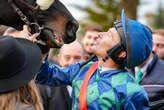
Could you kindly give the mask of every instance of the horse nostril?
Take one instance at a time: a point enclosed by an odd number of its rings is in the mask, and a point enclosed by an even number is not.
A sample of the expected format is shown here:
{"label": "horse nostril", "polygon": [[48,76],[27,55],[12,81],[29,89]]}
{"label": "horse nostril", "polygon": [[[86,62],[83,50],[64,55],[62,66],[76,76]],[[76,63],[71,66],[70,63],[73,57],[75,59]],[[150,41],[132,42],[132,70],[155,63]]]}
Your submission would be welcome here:
{"label": "horse nostril", "polygon": [[68,31],[71,31],[72,33],[76,33],[77,30],[79,26],[78,22],[75,20],[70,21],[68,22],[66,27]]}
{"label": "horse nostril", "polygon": [[69,43],[75,40],[76,38],[76,33],[78,29],[79,25],[77,21],[76,20],[72,20],[72,21],[67,22],[66,27],[66,38],[64,39],[64,43]]}

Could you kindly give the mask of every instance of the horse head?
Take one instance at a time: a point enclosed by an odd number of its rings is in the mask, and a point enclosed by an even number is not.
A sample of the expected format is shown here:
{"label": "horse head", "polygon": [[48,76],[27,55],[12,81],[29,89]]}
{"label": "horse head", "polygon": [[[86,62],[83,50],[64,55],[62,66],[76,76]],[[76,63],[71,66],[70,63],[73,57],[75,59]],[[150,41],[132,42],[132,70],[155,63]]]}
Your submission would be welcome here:
{"label": "horse head", "polygon": [[15,29],[22,30],[23,25],[25,24],[29,25],[32,29],[31,30],[39,31],[40,33],[39,40],[43,41],[45,44],[52,48],[56,48],[60,47],[65,43],[69,43],[75,40],[76,38],[76,32],[78,28],[78,23],[73,17],[63,4],[58,0],[41,0],[43,1],[47,1],[44,3],[49,3],[47,7],[46,8],[41,5],[38,3],[36,3],[40,0],[0,0],[0,24],[2,24],[8,26],[14,27]]}

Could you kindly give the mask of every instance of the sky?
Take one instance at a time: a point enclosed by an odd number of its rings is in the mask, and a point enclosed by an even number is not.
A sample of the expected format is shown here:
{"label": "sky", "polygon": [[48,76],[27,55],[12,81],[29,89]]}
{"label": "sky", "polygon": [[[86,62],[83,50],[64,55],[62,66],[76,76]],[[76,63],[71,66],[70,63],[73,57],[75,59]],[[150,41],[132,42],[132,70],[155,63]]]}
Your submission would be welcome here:
{"label": "sky", "polygon": [[[148,23],[146,19],[145,15],[147,12],[151,12],[155,13],[157,11],[158,5],[159,3],[163,4],[163,8],[164,6],[164,0],[140,0],[140,4],[141,3],[138,8],[138,12],[137,14],[138,18],[137,21],[141,22],[148,25]],[[81,19],[87,15],[87,14],[81,11],[76,9],[71,6],[73,4],[78,4],[76,5],[84,6],[84,7],[89,5],[93,2],[90,2],[93,0],[60,0],[61,2],[65,4],[65,5],[75,18],[76,19],[78,20]]]}

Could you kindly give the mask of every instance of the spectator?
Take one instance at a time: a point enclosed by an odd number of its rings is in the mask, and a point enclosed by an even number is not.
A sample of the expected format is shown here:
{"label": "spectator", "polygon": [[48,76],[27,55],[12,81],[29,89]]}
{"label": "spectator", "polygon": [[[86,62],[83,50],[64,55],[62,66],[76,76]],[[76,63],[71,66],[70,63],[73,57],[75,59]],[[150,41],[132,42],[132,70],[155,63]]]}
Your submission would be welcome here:
{"label": "spectator", "polygon": [[164,85],[163,87],[164,81],[164,74],[163,76],[164,68],[164,61],[158,58],[159,57],[155,54],[157,53],[152,52],[148,59],[142,64],[139,66],[135,68],[135,73],[133,73],[133,74],[137,80],[138,83],[143,86],[148,94],[148,98],[149,96],[151,110],[163,110],[164,108],[164,101],[162,101],[164,98],[164,94],[163,96],[164,90]]}
{"label": "spectator", "polygon": [[93,53],[91,47],[93,46],[96,39],[96,35],[98,32],[102,32],[102,30],[99,26],[95,25],[91,25],[87,27],[84,29],[84,34],[82,38],[82,43],[86,53],[86,57],[85,55],[86,58],[85,59],[89,58]]}
{"label": "spectator", "polygon": [[[50,90],[53,88],[45,85],[40,84],[36,84],[39,89],[39,90],[43,103],[44,110],[54,110],[54,105],[53,101],[54,101],[52,96],[54,96],[53,91]],[[29,32],[23,31],[19,31],[15,29],[10,27],[10,28],[7,29],[4,33],[4,35],[7,35],[15,37],[15,38],[23,36],[26,38],[25,34]],[[29,27],[25,26],[23,28],[24,30],[28,30],[27,28]],[[66,110],[68,109],[64,109],[62,110]],[[62,109],[57,109],[60,110]],[[56,101],[56,98],[55,100]]]}
{"label": "spectator", "polygon": [[126,20],[125,17],[124,12],[122,12],[122,20],[115,23],[115,28],[110,28],[108,32],[103,32],[98,34],[95,40],[94,44],[91,48],[92,52],[98,57],[98,62],[91,62],[81,68],[80,63],[72,65],[66,68],[62,68],[56,65],[49,66],[49,62],[46,56],[46,62],[42,65],[41,70],[36,79],[39,82],[43,84],[47,84],[51,86],[56,86],[64,84],[72,85],[73,89],[73,105],[72,109],[78,109],[82,110],[86,109],[90,110],[97,109],[105,109],[137,110],[149,110],[148,103],[148,99],[146,93],[143,88],[139,86],[123,67],[132,68],[141,64],[148,58],[152,50],[152,38],[151,33],[144,25],[133,20]]}
{"label": "spectator", "polygon": [[39,95],[34,80],[33,80],[39,70],[41,66],[41,57],[42,59],[40,48],[32,42],[24,39],[20,39],[20,38],[15,39],[9,36],[1,36],[0,39],[0,64],[1,68],[0,75],[0,110],[43,110],[43,109]]}
{"label": "spectator", "polygon": [[82,46],[79,41],[74,41],[73,43],[69,44],[64,44],[61,48],[58,55],[58,61],[60,65],[60,66],[65,67],[69,66],[70,64],[74,64],[85,59],[83,59],[84,55],[84,51]]}
{"label": "spectator", "polygon": [[163,87],[164,81],[163,82],[164,77],[163,73],[164,69],[164,61],[158,58],[158,56],[154,53],[152,51],[152,53],[148,59],[141,65],[135,68],[135,76],[139,84],[144,87],[148,95],[150,102],[150,104],[151,110],[163,110],[164,108],[164,100],[163,102],[164,97],[163,92],[164,94],[164,85]]}
{"label": "spectator", "polygon": [[157,29],[153,31],[153,51],[156,52],[156,53],[160,59],[164,60],[164,29]]}

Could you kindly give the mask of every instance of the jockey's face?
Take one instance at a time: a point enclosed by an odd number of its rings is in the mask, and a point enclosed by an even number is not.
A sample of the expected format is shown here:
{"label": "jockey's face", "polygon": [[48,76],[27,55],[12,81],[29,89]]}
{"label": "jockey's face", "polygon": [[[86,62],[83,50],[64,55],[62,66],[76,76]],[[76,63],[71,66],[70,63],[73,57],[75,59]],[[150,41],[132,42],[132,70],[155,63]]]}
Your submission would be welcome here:
{"label": "jockey's face", "polygon": [[106,32],[101,32],[97,34],[96,41],[95,41],[93,46],[92,47],[93,52],[98,56],[96,57],[100,57],[103,58],[107,55],[106,52],[107,50],[111,48],[115,45],[120,42],[120,38],[118,33],[115,28],[111,28]]}

